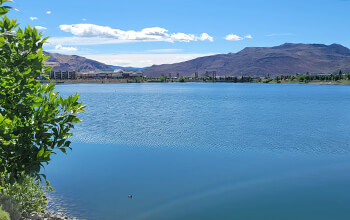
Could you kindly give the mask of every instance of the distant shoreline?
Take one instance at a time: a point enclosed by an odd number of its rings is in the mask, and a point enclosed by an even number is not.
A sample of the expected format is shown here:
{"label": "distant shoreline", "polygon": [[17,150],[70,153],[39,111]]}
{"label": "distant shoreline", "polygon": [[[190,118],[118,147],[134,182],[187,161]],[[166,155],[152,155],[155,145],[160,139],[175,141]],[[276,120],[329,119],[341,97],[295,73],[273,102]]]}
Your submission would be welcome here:
{"label": "distant shoreline", "polygon": [[75,80],[41,80],[41,83],[49,83],[51,82],[55,84],[113,84],[136,83],[190,83],[188,82],[197,83],[245,83],[268,84],[300,84],[307,85],[305,84],[322,85],[350,85],[350,81],[346,80],[336,81],[312,81],[305,83],[306,82],[292,81],[282,81],[278,82],[274,81],[271,81],[267,83],[263,82],[255,82],[257,81],[249,82],[244,82],[222,81],[218,81],[206,80],[208,81],[200,80],[187,80],[183,82],[181,82],[178,80],[169,80],[165,82],[164,81],[154,80],[156,79],[149,80],[137,81],[133,79],[81,79],[77,79]]}

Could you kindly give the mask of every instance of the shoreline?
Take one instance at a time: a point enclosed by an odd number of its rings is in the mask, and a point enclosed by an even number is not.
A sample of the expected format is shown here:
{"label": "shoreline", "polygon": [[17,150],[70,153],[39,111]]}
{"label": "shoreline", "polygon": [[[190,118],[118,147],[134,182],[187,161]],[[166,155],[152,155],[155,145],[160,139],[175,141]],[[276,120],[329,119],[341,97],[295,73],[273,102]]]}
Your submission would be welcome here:
{"label": "shoreline", "polygon": [[43,212],[45,213],[35,213],[31,214],[27,217],[26,218],[22,218],[22,220],[76,220],[76,218],[69,218],[65,213],[52,211],[51,210],[47,210]]}
{"label": "shoreline", "polygon": [[93,79],[85,80],[78,79],[74,80],[40,80],[41,83],[49,83],[51,82],[58,85],[61,84],[113,84],[136,83],[244,83],[267,84],[298,84],[305,85],[309,84],[314,85],[350,85],[350,81],[348,80],[336,81],[312,81],[305,83],[306,82],[290,81],[283,81],[279,82],[273,81],[267,83],[263,82],[255,82],[257,81],[249,82],[241,82],[225,81],[219,80],[215,81],[209,80],[206,81],[202,80],[187,80],[183,82],[181,82],[177,80],[170,80],[165,82],[163,81],[152,80],[136,81],[132,79],[107,79],[97,80]]}

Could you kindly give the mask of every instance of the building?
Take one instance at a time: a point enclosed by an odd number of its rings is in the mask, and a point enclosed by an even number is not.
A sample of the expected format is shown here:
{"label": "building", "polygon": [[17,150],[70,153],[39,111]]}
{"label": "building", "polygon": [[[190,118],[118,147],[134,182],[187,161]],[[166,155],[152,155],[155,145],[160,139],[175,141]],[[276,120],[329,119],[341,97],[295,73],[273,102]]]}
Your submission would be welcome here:
{"label": "building", "polygon": [[79,79],[114,79],[131,78],[142,77],[142,73],[139,71],[134,71],[114,70],[110,70],[102,71],[104,70],[100,71],[94,71],[82,73],[78,73],[76,77]]}
{"label": "building", "polygon": [[59,80],[63,80],[76,79],[76,72],[74,71],[51,71],[50,75],[49,76],[50,79]]}
{"label": "building", "polygon": [[122,70],[118,70],[114,72],[116,74],[117,78],[134,78],[141,77],[143,76],[141,71],[130,71]]}

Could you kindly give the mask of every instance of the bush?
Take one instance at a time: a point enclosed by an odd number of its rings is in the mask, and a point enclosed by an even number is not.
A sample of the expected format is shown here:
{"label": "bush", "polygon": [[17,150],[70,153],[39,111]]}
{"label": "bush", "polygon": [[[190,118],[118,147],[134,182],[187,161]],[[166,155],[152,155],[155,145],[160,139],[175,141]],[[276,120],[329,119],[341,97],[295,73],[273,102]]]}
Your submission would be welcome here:
{"label": "bush", "polygon": [[4,211],[0,208],[0,219],[3,220],[11,220],[9,214],[8,213]]}
{"label": "bush", "polygon": [[0,195],[0,205],[2,206],[2,210],[6,211],[8,213],[11,218],[11,220],[20,220],[21,218],[21,214],[20,209],[18,205],[13,199],[8,196],[4,195]]}
{"label": "bush", "polygon": [[[26,216],[31,213],[39,213],[45,210],[47,206],[47,199],[45,195],[45,190],[52,190],[52,187],[50,186],[48,181],[46,181],[46,187],[42,186],[39,180],[35,180],[34,178],[30,177],[25,177],[23,181],[24,182],[12,184],[2,184],[6,186],[3,192],[3,196],[5,201],[10,199],[11,207],[17,207],[15,211],[17,213],[17,209],[21,216]],[[3,209],[9,212],[12,217],[11,213],[13,213],[13,208]],[[3,204],[4,208],[6,204]]]}
{"label": "bush", "polygon": [[168,80],[167,76],[162,76],[158,79],[162,82],[167,82],[167,78]]}

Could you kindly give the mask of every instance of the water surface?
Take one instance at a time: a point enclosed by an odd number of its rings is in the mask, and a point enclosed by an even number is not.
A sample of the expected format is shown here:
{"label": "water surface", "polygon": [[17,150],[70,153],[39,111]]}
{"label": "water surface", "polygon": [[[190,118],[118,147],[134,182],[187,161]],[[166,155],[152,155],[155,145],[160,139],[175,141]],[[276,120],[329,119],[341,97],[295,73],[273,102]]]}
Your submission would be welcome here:
{"label": "water surface", "polygon": [[[348,208],[350,201],[350,157],[350,138],[348,126],[350,122],[350,86],[238,84],[215,83],[151,84],[82,84],[60,85],[56,88],[64,95],[79,93],[83,102],[88,105],[86,114],[81,115],[83,122],[76,127],[72,141],[73,151],[56,157],[45,171],[56,190],[51,197],[55,203],[55,207],[81,219],[280,219],[350,219]],[[128,198],[129,193],[133,195],[133,199]]]}

